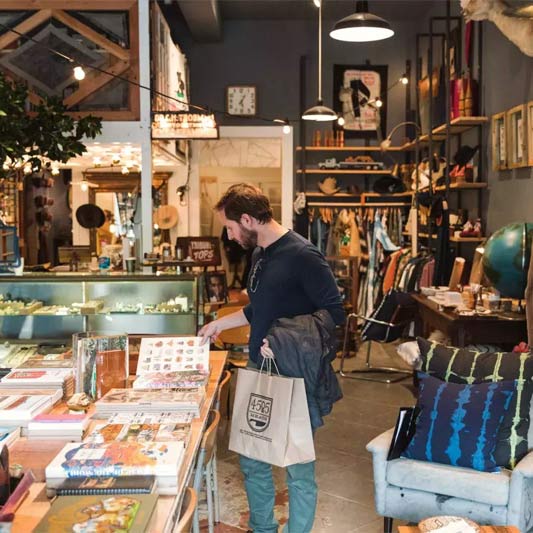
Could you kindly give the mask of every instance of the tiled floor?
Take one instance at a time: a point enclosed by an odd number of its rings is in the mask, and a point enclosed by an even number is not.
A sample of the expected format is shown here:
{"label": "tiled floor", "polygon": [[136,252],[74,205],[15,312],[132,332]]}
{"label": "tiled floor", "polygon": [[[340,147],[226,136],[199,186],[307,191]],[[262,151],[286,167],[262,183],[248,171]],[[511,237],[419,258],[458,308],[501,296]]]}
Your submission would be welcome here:
{"label": "tiled floor", "polygon": [[[371,457],[364,447],[371,439],[390,427],[394,426],[399,406],[413,404],[414,398],[411,392],[411,379],[391,385],[341,378],[345,398],[336,404],[331,415],[327,417],[325,426],[317,431],[315,442],[317,459],[316,468],[319,493],[318,505],[313,533],[382,533],[384,520],[375,513],[373,497],[373,478]],[[218,449],[219,488],[221,503],[221,522],[216,529],[217,533],[247,530],[248,508],[236,455],[227,450],[228,428],[225,423],[221,428]],[[281,525],[287,520],[287,490],[284,482],[285,476],[283,469],[274,468],[274,477],[278,493],[276,505],[276,515]],[[372,356],[374,364],[398,364],[398,359],[392,346],[374,345]],[[362,361],[358,358],[348,360],[347,368],[360,367]],[[204,520],[201,524],[207,529]]]}

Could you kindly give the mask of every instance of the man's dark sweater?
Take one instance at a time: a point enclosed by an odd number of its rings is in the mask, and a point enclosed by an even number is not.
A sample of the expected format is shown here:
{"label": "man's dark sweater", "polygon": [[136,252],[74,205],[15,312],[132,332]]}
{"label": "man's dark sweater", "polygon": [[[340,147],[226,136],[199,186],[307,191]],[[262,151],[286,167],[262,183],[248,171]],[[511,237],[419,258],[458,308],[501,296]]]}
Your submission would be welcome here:
{"label": "man's dark sweater", "polygon": [[247,286],[250,303],[243,311],[251,326],[250,343],[250,358],[255,364],[260,364],[260,347],[275,319],[311,314],[320,309],[328,310],[336,325],[344,323],[345,316],[338,288],[328,263],[314,245],[293,231],[289,231],[265,249],[257,248],[253,254],[251,268]]}

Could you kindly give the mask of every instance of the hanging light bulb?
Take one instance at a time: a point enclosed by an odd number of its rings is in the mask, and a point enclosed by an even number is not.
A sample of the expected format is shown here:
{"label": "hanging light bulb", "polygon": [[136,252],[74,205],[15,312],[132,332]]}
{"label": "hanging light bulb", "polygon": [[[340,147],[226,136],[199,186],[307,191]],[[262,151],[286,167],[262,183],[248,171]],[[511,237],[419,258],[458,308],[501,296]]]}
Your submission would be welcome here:
{"label": "hanging light bulb", "polygon": [[376,97],[374,104],[376,108],[381,108],[383,105],[383,101],[378,97]]}
{"label": "hanging light bulb", "polygon": [[97,156],[93,157],[93,164],[95,167],[99,167],[102,163],[101,157],[100,156]]}
{"label": "hanging light bulb", "polygon": [[111,223],[109,227],[109,231],[112,233],[116,233],[117,227],[114,223]]}
{"label": "hanging light bulb", "polygon": [[288,135],[289,134],[291,133],[291,126],[289,124],[285,124],[283,127],[283,133]]}
{"label": "hanging light bulb", "polygon": [[28,163],[27,162],[24,166],[23,170],[24,174],[26,174],[27,175],[32,173],[32,168],[30,164]]}
{"label": "hanging light bulb", "polygon": [[340,126],[344,126],[345,122],[345,120],[343,116],[339,116],[337,120],[338,125]]}
{"label": "hanging light bulb", "polygon": [[129,169],[125,164],[123,167],[122,165],[121,172],[124,176],[125,175],[129,174]]}
{"label": "hanging light bulb", "polygon": [[84,70],[83,67],[78,65],[79,66],[74,67],[73,71],[74,75],[74,78],[79,81],[84,80],[86,75]]}
{"label": "hanging light bulb", "polygon": [[302,118],[303,120],[316,121],[320,122],[325,121],[332,121],[337,119],[337,114],[331,109],[323,105],[322,94],[322,9],[320,4],[319,6],[318,45],[318,97],[316,105],[308,109],[303,113]]}
{"label": "hanging light bulb", "polygon": [[57,165],[53,165],[51,169],[51,173],[54,177],[55,176],[60,174],[60,170],[58,166]]}
{"label": "hanging light bulb", "polygon": [[410,82],[409,81],[408,77],[404,74],[400,79],[399,81],[404,85],[406,85]]}
{"label": "hanging light bulb", "polygon": [[368,42],[386,39],[394,35],[394,31],[390,27],[389,23],[384,19],[368,12],[368,2],[359,0],[356,4],[356,12],[353,14],[338,21],[330,33],[330,37],[337,40],[352,42]]}
{"label": "hanging light bulb", "polygon": [[82,180],[80,187],[81,191],[83,192],[87,192],[89,188],[88,182],[84,180]]}
{"label": "hanging light bulb", "polygon": [[158,230],[159,229],[159,225],[156,223],[154,223],[153,226],[154,230]]}
{"label": "hanging light bulb", "polygon": [[3,164],[2,168],[6,171],[10,169],[10,164],[9,164],[7,159],[6,159]]}
{"label": "hanging light bulb", "polygon": [[322,7],[321,6],[321,0],[313,0],[314,5],[318,8]]}

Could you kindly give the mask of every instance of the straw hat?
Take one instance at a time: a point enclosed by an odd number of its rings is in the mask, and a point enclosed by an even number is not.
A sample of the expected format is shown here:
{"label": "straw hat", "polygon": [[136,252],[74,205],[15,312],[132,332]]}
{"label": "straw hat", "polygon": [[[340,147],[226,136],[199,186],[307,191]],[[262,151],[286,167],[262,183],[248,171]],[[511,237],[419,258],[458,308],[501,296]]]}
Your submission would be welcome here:
{"label": "straw hat", "polygon": [[325,177],[322,181],[318,182],[318,186],[321,192],[327,195],[333,195],[337,193],[340,189],[337,185],[337,180],[333,177]]}
{"label": "straw hat", "polygon": [[169,229],[173,227],[177,224],[178,220],[178,212],[175,206],[169,205],[161,205],[156,211],[154,215],[154,223],[158,224],[159,228],[164,229]]}

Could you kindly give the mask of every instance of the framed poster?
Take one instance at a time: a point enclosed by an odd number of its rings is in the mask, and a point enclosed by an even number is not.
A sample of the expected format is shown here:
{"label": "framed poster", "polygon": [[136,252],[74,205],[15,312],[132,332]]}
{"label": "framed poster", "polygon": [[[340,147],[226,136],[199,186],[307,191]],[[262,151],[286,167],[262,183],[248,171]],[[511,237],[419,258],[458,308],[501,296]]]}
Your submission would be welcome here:
{"label": "framed poster", "polygon": [[[343,129],[347,138],[376,137],[378,128],[380,128],[382,137],[386,137],[387,97],[387,79],[388,67],[381,65],[361,65],[357,66],[341,65],[334,65],[333,109],[345,120],[344,126],[338,126],[337,122],[334,122],[334,129]],[[377,98],[381,99],[383,105],[379,108],[374,105]]]}
{"label": "framed poster", "polygon": [[207,301],[211,303],[226,303],[228,300],[228,289],[225,271],[208,271],[204,273]]}
{"label": "framed poster", "polygon": [[533,101],[529,101],[527,105],[527,135],[528,157],[528,166],[533,166]]}
{"label": "framed poster", "polygon": [[[176,249],[181,251],[181,256],[183,260],[190,261],[192,266],[218,266],[221,264],[220,241],[218,237],[178,237],[176,241]],[[176,255],[179,257],[178,252]]]}
{"label": "framed poster", "polygon": [[508,168],[507,163],[508,163],[507,156],[507,142],[506,113],[502,112],[492,116],[491,122],[492,144],[492,167],[495,171],[507,169]]}
{"label": "framed poster", "polygon": [[522,104],[512,108],[507,111],[507,136],[508,168],[518,168],[527,166],[528,160],[526,137],[526,105]]}

